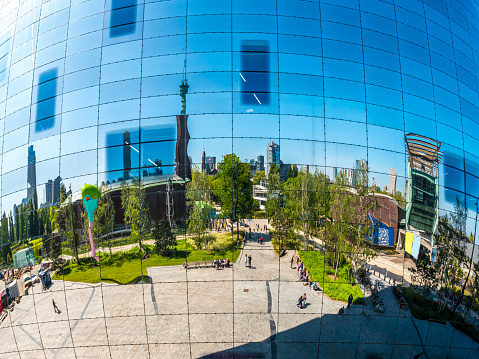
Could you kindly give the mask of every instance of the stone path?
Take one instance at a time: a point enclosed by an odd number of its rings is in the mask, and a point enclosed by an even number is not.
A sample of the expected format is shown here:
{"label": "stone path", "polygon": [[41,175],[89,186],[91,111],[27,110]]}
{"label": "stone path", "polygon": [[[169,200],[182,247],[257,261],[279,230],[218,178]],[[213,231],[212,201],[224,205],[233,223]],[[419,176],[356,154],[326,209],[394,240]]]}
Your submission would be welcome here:
{"label": "stone path", "polygon": [[[387,309],[384,314],[375,313],[369,306],[352,306],[342,317],[337,314],[340,307],[345,304],[329,300],[320,292],[314,292],[297,281],[297,271],[290,268],[291,252],[279,259],[274,253],[268,236],[263,234],[265,241],[263,245],[256,243],[256,232],[252,241],[247,241],[239,262],[228,269],[196,268],[186,270],[180,266],[149,268],[152,284],[123,285],[75,283],[56,281],[49,291],[42,293],[38,284],[30,295],[25,296],[0,326],[0,358],[191,358],[289,358],[409,358],[425,350],[429,358],[479,358],[478,345],[450,327],[411,319],[407,312],[399,310],[385,282],[383,293]],[[302,310],[296,306],[298,297],[306,292],[309,304]],[[244,254],[252,255],[252,268],[244,267]],[[52,298],[62,312],[55,314],[53,310]]]}

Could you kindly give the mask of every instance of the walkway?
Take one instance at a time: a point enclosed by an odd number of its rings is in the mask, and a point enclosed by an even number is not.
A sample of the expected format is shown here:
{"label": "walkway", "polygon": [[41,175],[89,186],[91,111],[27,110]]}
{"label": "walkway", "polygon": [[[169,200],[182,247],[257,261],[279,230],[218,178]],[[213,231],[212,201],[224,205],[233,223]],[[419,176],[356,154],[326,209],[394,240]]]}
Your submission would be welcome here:
{"label": "walkway", "polygon": [[[13,352],[21,350],[25,358],[82,358],[101,357],[122,358],[209,358],[218,357],[261,358],[275,359],[296,357],[305,358],[409,358],[425,349],[431,358],[478,358],[479,346],[461,334],[446,326],[413,320],[404,311],[394,310],[394,300],[391,304],[385,288],[386,313],[380,314],[365,306],[353,306],[341,317],[336,313],[345,304],[329,300],[320,292],[314,292],[297,281],[297,270],[290,268],[291,252],[281,259],[275,255],[268,235],[254,232],[253,240],[246,242],[240,262],[227,269],[201,268],[185,269],[181,266],[149,268],[152,284],[118,285],[76,283],[57,281],[48,292],[41,292],[37,284],[32,295],[25,296],[0,326],[1,345],[0,358],[19,358]],[[297,300],[304,292],[308,297],[306,309],[296,307]],[[252,255],[252,267],[244,267],[245,254]],[[55,315],[52,305],[53,298],[61,312]],[[255,239],[262,234],[264,238],[264,245],[258,244]]]}

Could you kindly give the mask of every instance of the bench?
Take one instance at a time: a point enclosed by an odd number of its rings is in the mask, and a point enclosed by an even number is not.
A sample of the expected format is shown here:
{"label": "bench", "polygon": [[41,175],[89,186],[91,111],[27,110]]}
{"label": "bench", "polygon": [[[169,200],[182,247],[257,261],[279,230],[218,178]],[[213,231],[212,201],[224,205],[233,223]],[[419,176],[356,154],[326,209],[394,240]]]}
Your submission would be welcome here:
{"label": "bench", "polygon": [[198,262],[185,262],[184,261],[183,266],[185,269],[198,268],[199,266]]}
{"label": "bench", "polygon": [[[214,261],[199,261],[197,262],[184,262],[182,266],[186,269],[187,267],[188,269],[195,268],[199,268],[203,267],[206,268],[210,267],[214,267]],[[230,267],[232,263],[230,261]]]}

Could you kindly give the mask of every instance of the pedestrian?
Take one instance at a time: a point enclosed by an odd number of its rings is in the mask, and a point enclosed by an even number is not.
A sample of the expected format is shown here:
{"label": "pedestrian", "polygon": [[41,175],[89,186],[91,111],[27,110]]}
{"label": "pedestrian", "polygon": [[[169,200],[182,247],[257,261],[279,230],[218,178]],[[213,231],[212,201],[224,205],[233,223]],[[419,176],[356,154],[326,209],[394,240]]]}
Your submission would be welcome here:
{"label": "pedestrian", "polygon": [[306,293],[304,293],[304,295],[302,297],[303,307],[307,306],[306,305],[306,299],[307,301]]}
{"label": "pedestrian", "polygon": [[252,259],[250,254],[248,258],[249,267],[251,268],[251,261]]}
{"label": "pedestrian", "polygon": [[351,304],[352,304],[353,298],[352,292],[348,298],[348,304],[347,308],[349,309]]}
{"label": "pedestrian", "polygon": [[263,244],[263,236],[261,236],[261,242],[259,243]]}
{"label": "pedestrian", "polygon": [[341,309],[340,307],[339,314],[341,317],[344,313],[344,305]]}
{"label": "pedestrian", "polygon": [[293,267],[294,257],[294,253],[291,259],[291,270]]}
{"label": "pedestrian", "polygon": [[301,309],[303,309],[303,303],[302,296],[300,296],[298,300],[297,306]]}
{"label": "pedestrian", "polygon": [[53,298],[52,297],[52,302],[55,314],[56,313],[60,313],[60,311],[57,306]]}
{"label": "pedestrian", "polygon": [[248,260],[248,256],[249,255],[245,254],[245,268],[247,266]]}

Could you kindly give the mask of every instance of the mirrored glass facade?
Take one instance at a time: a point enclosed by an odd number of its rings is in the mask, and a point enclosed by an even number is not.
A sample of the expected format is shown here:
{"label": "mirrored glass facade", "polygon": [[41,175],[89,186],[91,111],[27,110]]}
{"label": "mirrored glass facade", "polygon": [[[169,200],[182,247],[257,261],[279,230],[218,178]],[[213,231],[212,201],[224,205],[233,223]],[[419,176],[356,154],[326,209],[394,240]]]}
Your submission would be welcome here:
{"label": "mirrored glass facade", "polygon": [[[2,316],[0,357],[117,358],[410,358],[422,352],[428,358],[479,358],[479,264],[477,229],[479,190],[479,2],[467,0],[0,0],[0,214]],[[14,254],[32,248],[34,256],[31,271],[13,261]],[[99,192],[85,199],[84,184],[96,185]],[[99,200],[92,218],[87,215],[88,200]],[[7,309],[17,294],[23,296],[13,311]]]}

